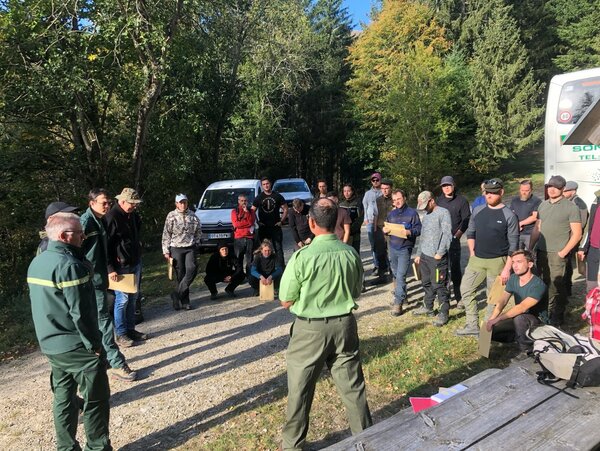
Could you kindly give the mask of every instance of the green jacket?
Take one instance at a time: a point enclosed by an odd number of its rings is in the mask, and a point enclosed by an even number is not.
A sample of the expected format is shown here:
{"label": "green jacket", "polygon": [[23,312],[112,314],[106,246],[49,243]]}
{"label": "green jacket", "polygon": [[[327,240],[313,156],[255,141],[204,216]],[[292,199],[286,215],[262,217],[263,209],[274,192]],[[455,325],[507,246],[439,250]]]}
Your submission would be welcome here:
{"label": "green jacket", "polygon": [[102,219],[97,219],[90,207],[81,215],[80,220],[86,237],[82,245],[82,250],[86,258],[93,265],[93,274],[92,278],[95,289],[106,290],[108,287],[108,278],[107,235]]}
{"label": "green jacket", "polygon": [[98,326],[97,311],[94,288],[91,279],[91,270],[85,265],[82,250],[60,241],[50,241],[47,250],[34,258],[29,267],[27,278],[29,287],[33,319],[36,333],[42,352],[51,355],[63,353],[83,347],[91,352],[102,348],[101,338]]}

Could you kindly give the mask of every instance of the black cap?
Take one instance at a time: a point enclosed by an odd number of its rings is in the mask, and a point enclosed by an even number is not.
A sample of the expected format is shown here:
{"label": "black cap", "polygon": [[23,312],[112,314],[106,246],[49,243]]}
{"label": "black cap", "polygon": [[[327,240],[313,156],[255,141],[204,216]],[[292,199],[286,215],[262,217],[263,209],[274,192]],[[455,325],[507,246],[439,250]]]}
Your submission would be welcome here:
{"label": "black cap", "polygon": [[383,178],[381,181],[381,184],[384,185],[393,186],[393,181],[391,179],[387,178]]}
{"label": "black cap", "polygon": [[503,184],[502,180],[497,178],[495,178],[488,180],[484,181],[484,191],[486,192],[498,194],[503,188]]}
{"label": "black cap", "polygon": [[57,201],[59,202],[53,202],[48,205],[45,212],[45,217],[46,221],[50,216],[60,212],[64,212],[73,213],[78,211],[79,209],[78,207],[74,207],[64,202]]}
{"label": "black cap", "polygon": [[563,177],[559,175],[553,175],[549,180],[546,185],[562,190],[564,189],[567,183],[564,177]]}

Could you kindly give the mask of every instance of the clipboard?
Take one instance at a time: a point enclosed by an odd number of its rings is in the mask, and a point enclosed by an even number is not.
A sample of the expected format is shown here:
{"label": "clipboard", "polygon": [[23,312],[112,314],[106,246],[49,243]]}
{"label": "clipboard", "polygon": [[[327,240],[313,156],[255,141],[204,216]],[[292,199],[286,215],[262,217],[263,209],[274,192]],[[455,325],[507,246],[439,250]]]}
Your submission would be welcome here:
{"label": "clipboard", "polygon": [[138,292],[137,284],[134,274],[126,274],[122,275],[118,275],[117,278],[118,280],[116,282],[109,278],[109,290],[120,291],[125,293],[134,294]]}
{"label": "clipboard", "polygon": [[168,278],[169,280],[173,280],[173,259],[171,256],[168,260],[167,267],[167,272]]}
{"label": "clipboard", "polygon": [[400,238],[407,238],[406,230],[403,224],[397,224],[386,222],[384,222],[384,226],[388,229],[390,230],[389,234]]}
{"label": "clipboard", "polygon": [[262,283],[259,283],[259,295],[260,293],[259,300],[262,301],[273,301],[275,300],[274,293],[274,283],[269,284],[271,285],[266,285]]}
{"label": "clipboard", "polygon": [[582,261],[577,257],[576,256],[577,262],[577,269],[579,274],[585,277],[587,276],[586,261]]}
{"label": "clipboard", "polygon": [[413,274],[413,278],[414,276],[415,280],[419,281],[421,280],[421,276],[420,265],[413,261],[412,266]]}
{"label": "clipboard", "polygon": [[485,320],[481,322],[478,343],[478,354],[484,357],[489,358],[489,356],[491,345],[492,331],[487,331],[486,324]]}
{"label": "clipboard", "polygon": [[497,276],[492,286],[488,295],[487,304],[492,305],[496,305],[498,300],[503,296],[505,287],[502,283],[501,277]]}

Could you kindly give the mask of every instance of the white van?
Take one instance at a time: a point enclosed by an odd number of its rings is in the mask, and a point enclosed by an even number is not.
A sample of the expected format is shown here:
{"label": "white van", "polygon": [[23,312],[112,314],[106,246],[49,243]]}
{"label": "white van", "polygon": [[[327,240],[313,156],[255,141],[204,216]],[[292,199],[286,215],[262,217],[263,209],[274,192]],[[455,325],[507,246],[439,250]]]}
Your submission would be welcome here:
{"label": "white van", "polygon": [[588,109],[600,96],[600,68],[586,70],[558,75],[552,78],[549,88],[545,122],[545,182],[553,175],[561,175],[567,180],[575,181],[579,184],[578,194],[589,206],[595,198],[594,192],[600,189],[600,144],[563,145],[564,140]]}
{"label": "white van", "polygon": [[247,196],[250,207],[261,190],[260,180],[252,179],[245,180],[231,180],[221,181],[213,183],[207,187],[202,196],[196,210],[196,216],[201,220],[202,238],[201,248],[205,249],[215,249],[218,243],[222,242],[233,243],[233,227],[231,221],[231,212],[238,206],[238,195],[243,194]]}

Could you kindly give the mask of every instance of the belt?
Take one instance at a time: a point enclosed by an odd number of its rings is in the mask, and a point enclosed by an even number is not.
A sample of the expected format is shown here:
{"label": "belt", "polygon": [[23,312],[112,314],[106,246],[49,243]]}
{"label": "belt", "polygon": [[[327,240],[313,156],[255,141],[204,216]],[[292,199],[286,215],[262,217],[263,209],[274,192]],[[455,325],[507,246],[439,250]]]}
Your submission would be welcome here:
{"label": "belt", "polygon": [[327,322],[327,321],[345,317],[352,315],[352,313],[351,312],[346,314],[334,316],[319,318],[309,318],[298,316],[297,315],[297,319],[304,321],[323,321]]}

